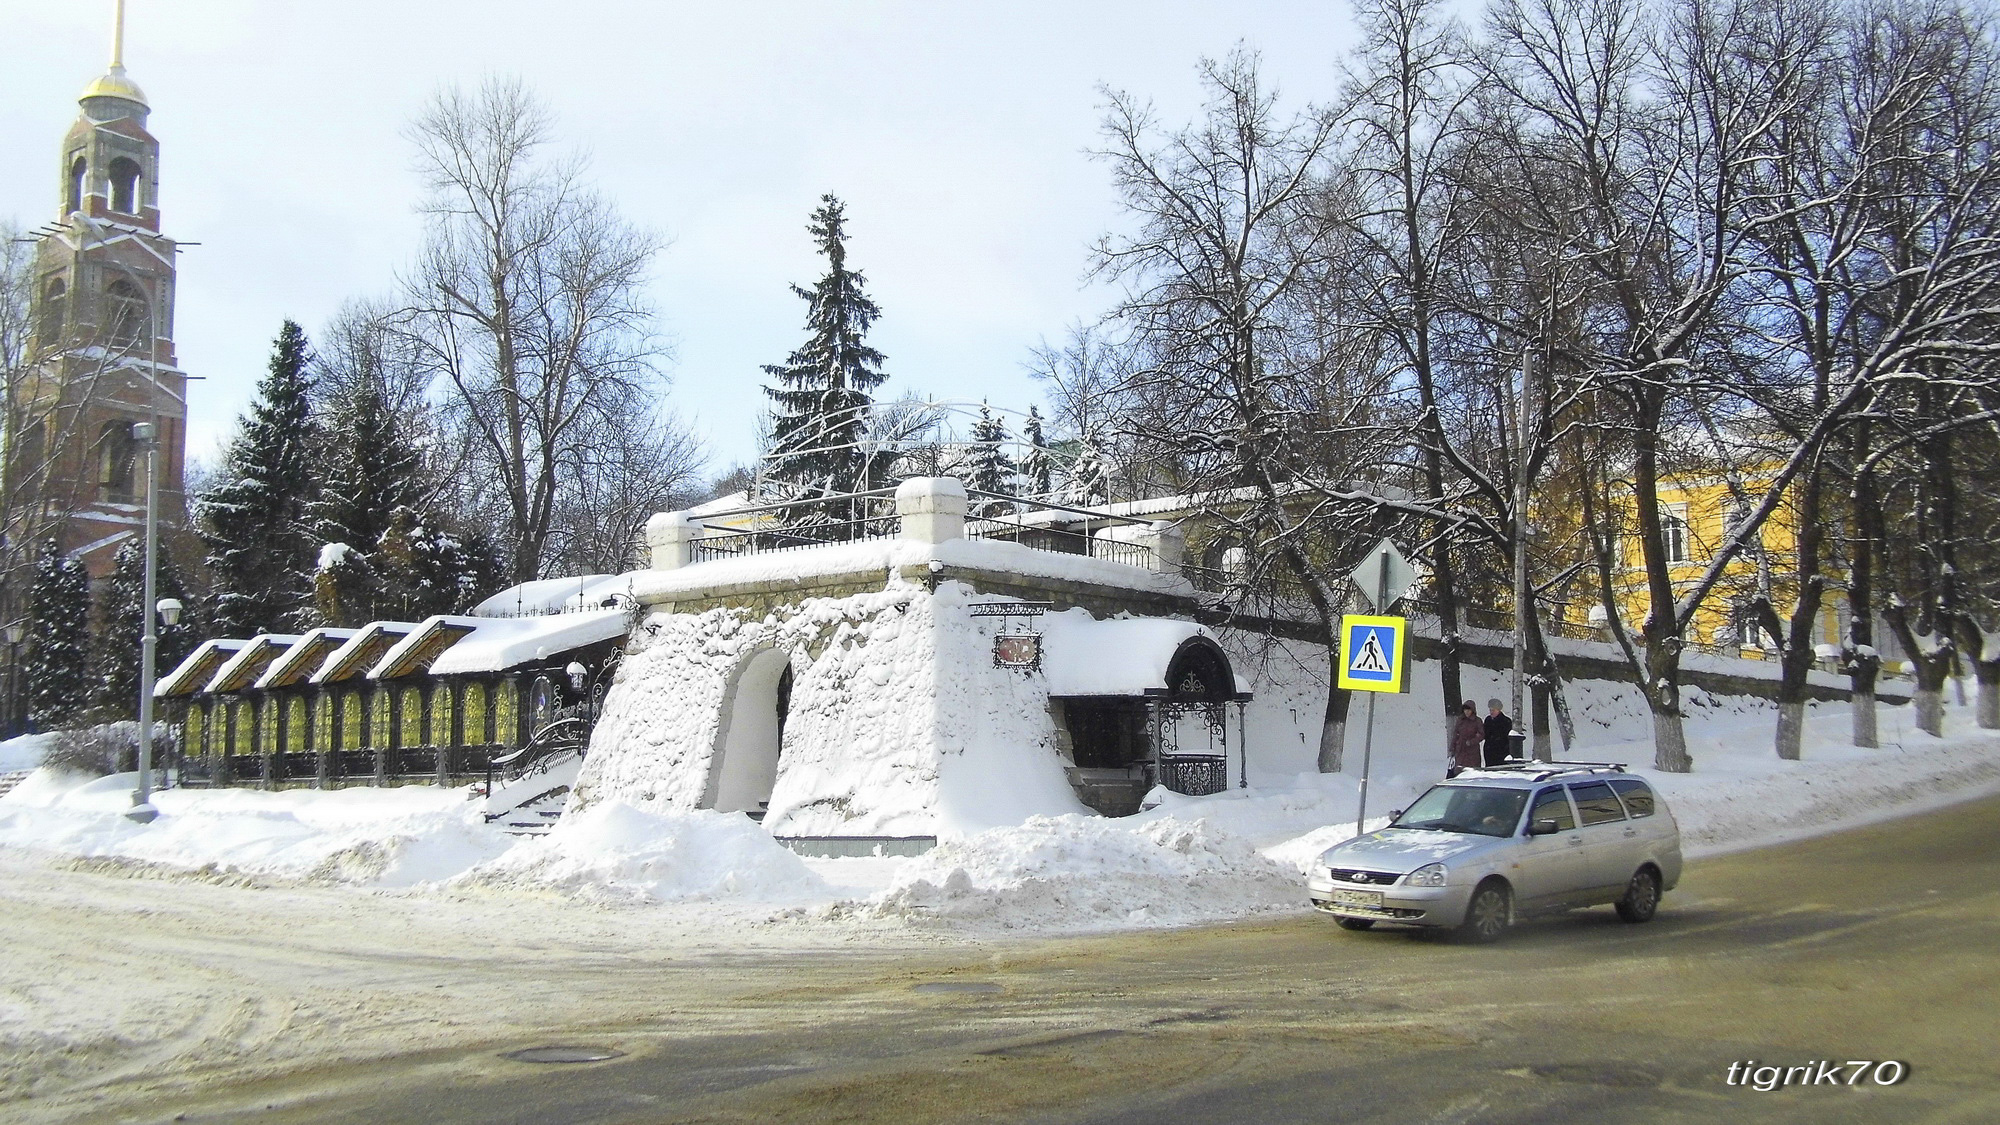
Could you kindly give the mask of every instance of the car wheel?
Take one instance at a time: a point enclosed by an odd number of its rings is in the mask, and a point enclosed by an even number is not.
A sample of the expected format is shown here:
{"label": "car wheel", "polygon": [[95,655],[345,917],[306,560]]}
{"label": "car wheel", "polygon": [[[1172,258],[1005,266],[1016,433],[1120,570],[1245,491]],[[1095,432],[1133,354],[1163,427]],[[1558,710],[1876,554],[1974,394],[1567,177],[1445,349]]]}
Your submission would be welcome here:
{"label": "car wheel", "polygon": [[1650,867],[1641,869],[1634,874],[1623,897],[1616,902],[1615,908],[1620,918],[1629,923],[1641,923],[1654,918],[1661,894],[1659,876]]}
{"label": "car wheel", "polygon": [[1512,922],[1511,891],[1505,883],[1497,879],[1492,879],[1478,886],[1474,891],[1459,931],[1464,938],[1477,943],[1491,943],[1504,935]]}
{"label": "car wheel", "polygon": [[1335,920],[1341,928],[1352,931],[1366,931],[1372,929],[1375,924],[1374,919],[1344,917],[1339,917]]}

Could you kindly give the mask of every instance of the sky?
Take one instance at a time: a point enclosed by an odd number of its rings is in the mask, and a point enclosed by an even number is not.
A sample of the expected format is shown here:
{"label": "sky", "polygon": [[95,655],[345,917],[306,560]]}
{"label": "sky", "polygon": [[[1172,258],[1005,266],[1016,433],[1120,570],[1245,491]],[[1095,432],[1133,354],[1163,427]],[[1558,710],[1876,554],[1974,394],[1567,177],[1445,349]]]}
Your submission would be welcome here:
{"label": "sky", "polygon": [[[714,471],[754,457],[763,364],[778,363],[803,339],[804,306],[788,285],[812,283],[822,267],[804,227],[816,200],[830,190],[848,203],[851,257],[883,312],[870,340],[888,356],[882,398],[910,392],[1022,410],[1039,396],[1026,367],[1032,347],[1100,314],[1116,293],[1087,278],[1091,242],[1123,221],[1106,167],[1094,158],[1105,85],[1153,99],[1164,122],[1187,122],[1199,107],[1198,61],[1243,44],[1260,51],[1289,108],[1333,97],[1353,24],[1344,2],[757,2],[454,0],[128,0],[125,63],[152,106],[149,127],[161,142],[163,232],[194,244],[182,254],[175,341],[183,367],[193,376],[189,456],[212,461],[250,399],[283,318],[318,330],[350,299],[391,296],[423,238],[406,124],[439,87],[517,75],[554,111],[561,144],[588,157],[591,178],[628,219],[667,238],[649,285],[671,351],[669,404],[707,441]],[[75,97],[107,65],[112,0],[0,0],[0,216],[30,228],[56,216],[58,143],[77,113]]]}

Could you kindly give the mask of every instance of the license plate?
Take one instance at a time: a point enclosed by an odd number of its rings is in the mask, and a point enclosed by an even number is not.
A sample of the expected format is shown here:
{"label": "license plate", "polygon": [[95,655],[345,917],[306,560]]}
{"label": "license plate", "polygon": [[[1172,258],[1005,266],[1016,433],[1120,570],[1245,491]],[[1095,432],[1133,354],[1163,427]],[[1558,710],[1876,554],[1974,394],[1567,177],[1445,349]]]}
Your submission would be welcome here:
{"label": "license plate", "polygon": [[1383,897],[1382,892],[1350,890],[1333,890],[1332,901],[1338,905],[1378,908],[1382,907]]}

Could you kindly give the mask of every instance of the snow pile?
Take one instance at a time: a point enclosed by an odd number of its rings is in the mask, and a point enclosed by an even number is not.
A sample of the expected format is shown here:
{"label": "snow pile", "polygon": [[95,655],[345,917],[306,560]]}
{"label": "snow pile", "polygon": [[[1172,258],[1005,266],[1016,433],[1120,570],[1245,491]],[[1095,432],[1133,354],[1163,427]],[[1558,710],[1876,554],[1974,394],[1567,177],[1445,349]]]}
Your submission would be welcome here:
{"label": "snow pile", "polygon": [[1042,930],[1193,922],[1300,906],[1298,876],[1259,854],[1249,843],[1207,822],[1164,817],[1139,822],[1067,815],[1032,818],[1017,827],[991,829],[961,841],[946,843],[911,862],[888,889],[855,909],[864,917],[979,923],[1007,929]]}
{"label": "snow pile", "polygon": [[31,770],[40,767],[45,756],[53,747],[54,735],[45,733],[23,735],[0,742],[0,774]]}
{"label": "snow pile", "polygon": [[451,879],[453,887],[550,892],[606,905],[632,905],[689,900],[743,900],[788,901],[829,897],[827,886],[800,858],[780,845],[758,825],[742,815],[712,811],[652,812],[617,802],[601,802],[565,819],[546,837],[524,840],[507,853]]}
{"label": "snow pile", "polygon": [[137,777],[131,773],[88,779],[43,769],[0,800],[0,844],[81,856],[212,872],[375,887],[405,887],[445,878],[506,850],[515,840],[487,825],[464,790],[439,790],[433,787],[270,792],[245,789],[169,790],[153,794],[159,818],[144,825],[125,818]]}
{"label": "snow pile", "polygon": [[[1696,763],[1693,774],[1671,774],[1635,768],[1665,796],[1681,830],[1684,850],[1693,855],[1716,854],[1867,824],[2000,790],[2000,747],[1993,732],[1972,727],[1967,713],[1954,708],[1943,740],[1904,726],[1904,708],[1883,708],[1880,749],[1860,749],[1849,744],[1849,717],[1844,707],[1827,707],[1806,722],[1800,761],[1780,761],[1773,754],[1768,716],[1746,716],[1732,723],[1708,723],[1688,742]],[[1651,759],[1650,745],[1632,743],[1621,760],[1643,763]]]}

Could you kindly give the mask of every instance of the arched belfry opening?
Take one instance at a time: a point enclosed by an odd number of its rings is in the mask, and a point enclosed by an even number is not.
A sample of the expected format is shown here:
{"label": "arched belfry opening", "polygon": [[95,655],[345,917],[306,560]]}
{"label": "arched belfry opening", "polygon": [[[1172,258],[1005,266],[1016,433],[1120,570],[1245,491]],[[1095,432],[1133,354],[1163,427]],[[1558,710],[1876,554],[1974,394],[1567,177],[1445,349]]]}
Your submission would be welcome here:
{"label": "arched belfry opening", "polygon": [[118,157],[111,162],[109,168],[110,210],[121,214],[136,215],[140,207],[142,169],[138,162],[126,157]]}
{"label": "arched belfry opening", "polygon": [[76,154],[70,161],[67,172],[64,199],[64,216],[83,210],[86,192],[88,164],[86,158],[81,154]]}
{"label": "arched belfry opening", "polygon": [[793,677],[789,654],[777,648],[760,649],[741,662],[722,701],[721,717],[702,807],[728,812],[741,811],[761,821],[775,786],[791,704]]}

